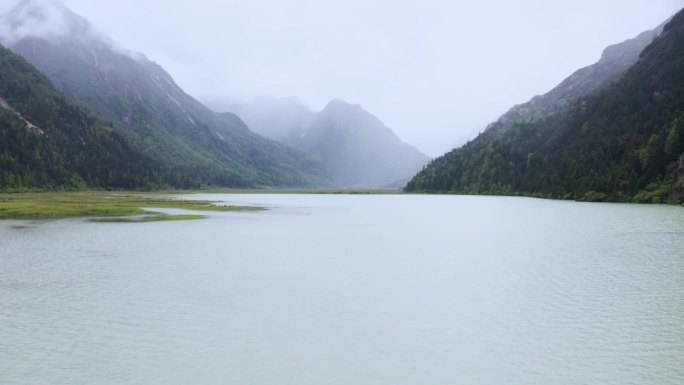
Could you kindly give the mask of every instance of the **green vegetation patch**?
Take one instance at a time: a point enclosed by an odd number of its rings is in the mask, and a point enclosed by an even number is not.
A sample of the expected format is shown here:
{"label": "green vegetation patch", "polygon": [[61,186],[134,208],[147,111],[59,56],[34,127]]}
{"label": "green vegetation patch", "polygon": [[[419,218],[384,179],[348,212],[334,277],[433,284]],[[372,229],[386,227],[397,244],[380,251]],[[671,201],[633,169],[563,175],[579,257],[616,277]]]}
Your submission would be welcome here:
{"label": "green vegetation patch", "polygon": [[220,206],[216,202],[203,200],[195,201],[176,199],[170,197],[139,193],[89,192],[74,192],[66,193],[0,194],[0,219],[51,219],[77,217],[95,217],[121,222],[135,222],[169,220],[200,219],[200,215],[168,215],[146,211],[146,208],[163,208],[205,211],[259,211],[264,209],[259,207],[239,206]]}
{"label": "green vegetation patch", "polygon": [[91,222],[110,223],[138,223],[151,222],[166,221],[189,220],[196,220],[206,218],[201,215],[186,214],[188,215],[176,215],[158,214],[150,215],[130,217],[112,217],[94,218],[90,220]]}

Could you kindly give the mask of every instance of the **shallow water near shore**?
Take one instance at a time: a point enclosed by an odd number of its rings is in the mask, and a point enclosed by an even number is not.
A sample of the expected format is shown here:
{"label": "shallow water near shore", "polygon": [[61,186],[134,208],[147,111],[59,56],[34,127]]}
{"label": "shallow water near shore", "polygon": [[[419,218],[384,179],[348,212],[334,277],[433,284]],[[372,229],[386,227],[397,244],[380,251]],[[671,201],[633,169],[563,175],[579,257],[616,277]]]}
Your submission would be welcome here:
{"label": "shallow water near shore", "polygon": [[683,384],[684,376],[684,207],[582,203],[521,198],[399,195],[216,195],[183,196],[267,208],[261,212],[205,212],[206,219],[186,222],[130,223],[91,223],[84,220],[0,221],[0,384],[295,384],[299,385],[448,384]]}

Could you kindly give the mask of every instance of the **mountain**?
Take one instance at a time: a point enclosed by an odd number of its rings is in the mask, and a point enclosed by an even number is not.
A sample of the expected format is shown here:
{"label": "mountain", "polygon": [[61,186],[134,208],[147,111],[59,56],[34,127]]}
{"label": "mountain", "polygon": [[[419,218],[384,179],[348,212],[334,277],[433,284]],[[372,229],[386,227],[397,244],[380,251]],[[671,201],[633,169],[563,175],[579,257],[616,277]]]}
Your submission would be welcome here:
{"label": "mountain", "polygon": [[403,142],[375,116],[366,111],[359,105],[352,105],[340,100],[333,100],[311,120],[296,146],[323,163],[327,168],[329,178],[337,185],[348,187],[397,187],[428,162],[429,158],[415,148]]}
{"label": "mountain", "polygon": [[[46,77],[21,57],[0,45],[0,191],[21,191],[29,189],[92,188],[146,189],[163,187],[171,182],[171,176],[167,169],[132,145],[129,137],[120,129],[107,125],[93,114],[76,105],[55,89]],[[183,184],[183,180],[174,181]]]}
{"label": "mountain", "polygon": [[0,39],[14,51],[20,54],[46,74],[55,86],[77,102],[89,108],[116,126],[136,137],[144,153],[170,167],[176,174],[191,177],[196,185],[205,184],[224,186],[299,186],[325,183],[321,166],[301,152],[255,134],[234,114],[216,114],[184,92],[164,69],[141,54],[127,51],[95,31],[88,21],[77,15],[55,0],[23,0],[11,11],[0,18]]}
{"label": "mountain", "polygon": [[337,187],[376,188],[397,188],[403,186],[409,178],[428,162],[429,158],[414,147],[402,142],[391,129],[387,127],[375,116],[366,111],[360,105],[353,105],[341,100],[333,100],[320,112],[314,113],[300,101],[294,98],[275,98],[261,97],[250,103],[233,105],[231,109],[249,124],[256,132],[301,150],[320,162],[325,166],[327,178]]}
{"label": "mountain", "polygon": [[526,103],[515,106],[486,128],[490,130],[501,130],[512,127],[516,122],[540,119],[569,107],[577,100],[609,85],[621,77],[638,61],[640,53],[661,33],[666,23],[663,23],[654,29],[640,34],[636,37],[608,47],[604,50],[600,59],[597,63],[580,69],[564,80],[560,84],[544,95],[536,96]]}
{"label": "mountain", "polygon": [[404,190],[409,191],[523,195],[583,200],[647,202],[684,202],[684,58],[684,13],[680,12],[667,23],[659,36],[641,52],[636,63],[612,83],[570,102],[568,106],[542,117],[513,121],[504,129],[491,128],[463,147],[450,152],[434,161],[410,181]]}
{"label": "mountain", "polygon": [[286,97],[280,98],[265,96],[261,96],[248,103],[234,103],[229,106],[228,110],[237,115],[247,123],[251,130],[265,137],[273,139],[284,144],[296,147],[304,133],[305,129],[312,120],[315,115],[300,99],[292,97]]}

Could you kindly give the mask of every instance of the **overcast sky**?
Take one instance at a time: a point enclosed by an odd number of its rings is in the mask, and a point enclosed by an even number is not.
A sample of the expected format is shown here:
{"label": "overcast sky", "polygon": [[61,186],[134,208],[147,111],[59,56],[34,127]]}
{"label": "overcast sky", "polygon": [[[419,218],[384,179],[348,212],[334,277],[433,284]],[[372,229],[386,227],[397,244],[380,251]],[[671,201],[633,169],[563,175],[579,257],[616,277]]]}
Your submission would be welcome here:
{"label": "overcast sky", "polygon": [[[141,0],[96,1],[90,0],[61,0],[66,5],[94,23],[95,27],[125,47],[143,53],[163,66],[189,94],[215,107],[261,95],[297,96],[315,110],[321,109],[330,99],[341,98],[364,107],[379,117],[403,139],[432,156],[440,155],[473,130],[481,129],[512,106],[550,89],[577,69],[596,62],[605,47],[632,37],[659,24],[684,6],[683,0],[579,0],[558,2],[545,0],[490,1],[402,0],[342,0],[338,1],[276,0],[197,0],[191,1]],[[17,0],[0,0],[0,10],[9,8]]]}

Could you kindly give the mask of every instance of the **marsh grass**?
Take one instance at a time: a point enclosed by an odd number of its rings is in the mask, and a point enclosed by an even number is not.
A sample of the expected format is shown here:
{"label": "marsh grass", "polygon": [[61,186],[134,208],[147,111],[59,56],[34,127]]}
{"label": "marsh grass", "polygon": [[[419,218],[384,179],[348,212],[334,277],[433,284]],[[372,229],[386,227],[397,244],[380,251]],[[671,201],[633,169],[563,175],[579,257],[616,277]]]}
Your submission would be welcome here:
{"label": "marsh grass", "polygon": [[72,192],[68,193],[44,193],[4,194],[0,195],[0,219],[52,219],[78,217],[95,217],[112,221],[117,218],[126,220],[116,220],[122,222],[135,222],[171,220],[201,219],[200,215],[171,215],[149,212],[146,208],[161,208],[203,211],[259,211],[264,209],[259,207],[237,206],[222,206],[211,201],[201,200],[195,201],[176,199],[167,196],[139,193],[105,192]]}
{"label": "marsh grass", "polygon": [[95,218],[88,220],[92,222],[107,223],[138,223],[151,222],[164,221],[187,220],[196,220],[205,218],[204,216],[191,214],[181,215],[155,214],[151,215],[128,217],[111,217]]}

